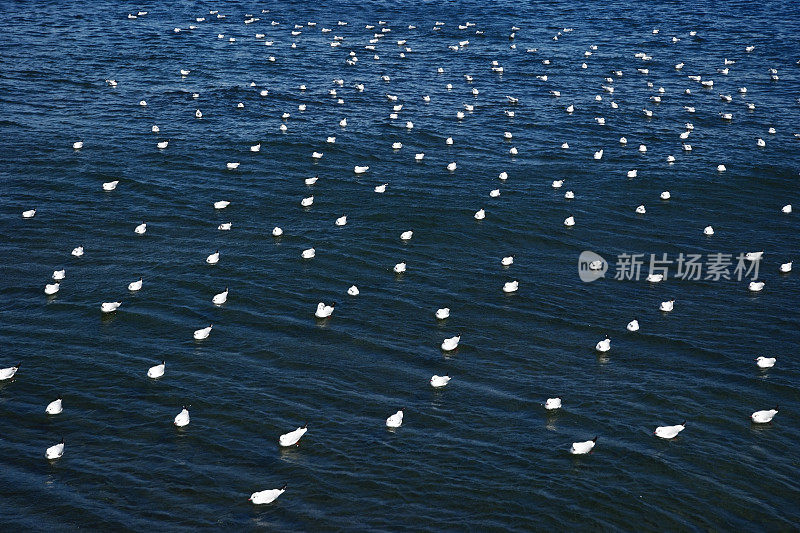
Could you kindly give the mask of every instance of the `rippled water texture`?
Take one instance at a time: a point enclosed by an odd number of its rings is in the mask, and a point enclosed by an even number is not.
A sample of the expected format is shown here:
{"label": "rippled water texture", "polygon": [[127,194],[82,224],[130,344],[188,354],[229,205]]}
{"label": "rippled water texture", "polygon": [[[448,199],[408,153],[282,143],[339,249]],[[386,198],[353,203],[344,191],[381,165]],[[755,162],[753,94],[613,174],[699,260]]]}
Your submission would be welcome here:
{"label": "rippled water texture", "polygon": [[[0,254],[0,369],[23,361],[15,380],[0,385],[0,512],[4,529],[267,530],[791,530],[799,521],[798,274],[780,275],[778,266],[798,257],[800,89],[800,16],[796,3],[509,2],[415,3],[219,3],[224,20],[208,14],[210,3],[181,5],[70,2],[5,6],[0,65]],[[579,281],[576,264],[582,249],[613,258],[617,253],[733,253],[764,250],[760,294],[738,281]],[[253,506],[249,494],[288,483],[287,492],[271,505]],[[310,429],[297,448],[279,450],[278,436],[307,422]],[[686,430],[672,442],[656,439],[652,429],[688,420]],[[780,404],[772,424],[751,425],[749,413]],[[42,293],[53,269],[67,269],[57,296]],[[599,436],[593,454],[573,458],[570,444]],[[339,302],[330,320],[314,320],[317,302]],[[43,451],[64,437],[65,457],[48,463]],[[391,31],[370,50],[364,49],[381,19]],[[683,123],[693,122],[692,153],[681,150]],[[384,419],[405,407],[403,427],[388,432]],[[192,423],[178,431],[171,420],[187,404]],[[761,372],[753,361],[758,355],[777,356],[776,367]],[[445,355],[438,345],[460,331],[461,347]],[[61,394],[65,412],[48,418],[43,408]],[[145,371],[165,359],[166,376],[150,381]],[[100,302],[122,300],[119,312],[101,317]],[[214,330],[206,341],[193,341],[192,332],[213,322]],[[428,386],[433,373],[453,377],[443,390]],[[600,357],[593,348],[608,333],[613,347]],[[556,395],[564,408],[549,414],[541,404]],[[210,298],[228,286],[228,302],[217,308]],[[696,74],[716,82],[710,90],[686,78]],[[659,313],[659,301],[676,299],[674,312]],[[387,92],[404,106],[394,121]],[[613,97],[600,87],[616,69]],[[434,311],[447,305],[452,317],[437,322]],[[145,286],[135,295],[126,286],[141,276]],[[727,76],[717,72],[726,57],[735,60]],[[515,295],[500,290],[510,280],[520,281]],[[293,24],[319,23],[292,37]],[[635,335],[624,328],[635,317],[642,327]],[[403,260],[408,272],[395,276],[391,267]],[[222,254],[217,266],[204,262],[217,249]],[[111,179],[121,182],[113,193],[100,187]],[[300,208],[300,199],[314,194],[313,207]],[[304,261],[299,254],[311,246],[317,257]],[[664,87],[660,105],[649,99]],[[247,13],[262,19],[245,26]],[[143,220],[148,233],[133,234]]]}

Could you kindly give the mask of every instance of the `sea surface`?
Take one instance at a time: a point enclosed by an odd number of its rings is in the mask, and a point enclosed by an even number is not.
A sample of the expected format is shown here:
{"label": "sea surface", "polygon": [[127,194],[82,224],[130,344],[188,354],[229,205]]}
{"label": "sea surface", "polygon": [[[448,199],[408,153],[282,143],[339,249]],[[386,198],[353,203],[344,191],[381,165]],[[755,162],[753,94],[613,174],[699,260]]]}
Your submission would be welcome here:
{"label": "sea surface", "polygon": [[[0,383],[0,530],[553,531],[787,531],[800,529],[800,273],[779,274],[779,264],[800,260],[800,104],[800,9],[795,2],[509,2],[87,2],[5,3],[0,50],[0,369],[23,362],[14,380]],[[747,280],[615,280],[613,267],[618,254],[735,254],[764,250],[759,273],[765,290],[751,293]],[[578,276],[577,256],[588,249],[611,263],[606,278],[585,284]],[[288,489],[274,504],[250,504],[250,493],[285,485]],[[278,436],[307,423],[309,430],[298,447],[279,449]],[[653,429],[686,421],[686,429],[674,441],[655,438]],[[67,271],[54,298],[42,292],[54,269]],[[780,405],[771,424],[751,424],[750,413]],[[571,443],[598,436],[590,455],[572,456]],[[313,318],[319,301],[337,302],[331,319]],[[177,430],[171,421],[185,404],[191,413],[190,426]],[[64,437],[65,455],[52,463],[43,452]],[[404,407],[403,427],[387,431],[385,418]],[[61,394],[65,412],[47,417],[44,406]],[[760,371],[753,360],[760,355],[777,357],[775,368]],[[460,332],[461,346],[445,354],[438,345]],[[146,370],[164,359],[166,375],[151,381]],[[453,378],[443,390],[428,385],[433,373]],[[101,302],[123,301],[117,313],[101,315]],[[210,298],[229,286],[228,303],[215,307]],[[195,342],[192,332],[214,324],[210,338]],[[563,409],[548,413],[542,403],[558,395]],[[381,28],[390,28],[371,51],[364,48]],[[686,78],[690,74],[715,81],[710,89]],[[674,312],[659,313],[659,302],[673,299]],[[678,138],[687,121],[695,126],[686,142]],[[126,286],[141,276],[145,286],[134,294]],[[117,190],[104,193],[101,183],[119,179]],[[439,307],[450,307],[450,319],[433,318]],[[212,267],[204,258],[218,249],[222,258]],[[512,279],[520,282],[513,295],[501,290]],[[634,334],[624,328],[635,317],[642,327]],[[594,351],[606,334],[612,350]],[[401,260],[408,264],[402,276],[391,270]],[[724,58],[736,61],[723,76]],[[300,259],[310,246],[317,257]]]}

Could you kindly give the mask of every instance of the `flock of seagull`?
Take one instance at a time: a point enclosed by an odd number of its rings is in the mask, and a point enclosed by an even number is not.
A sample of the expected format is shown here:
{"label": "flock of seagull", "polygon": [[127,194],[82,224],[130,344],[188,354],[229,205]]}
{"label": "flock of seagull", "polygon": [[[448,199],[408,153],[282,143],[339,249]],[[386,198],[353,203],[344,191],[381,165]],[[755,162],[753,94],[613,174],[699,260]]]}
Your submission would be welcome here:
{"label": "flock of seagull", "polygon": [[[607,101],[612,112],[620,107],[613,99],[615,78],[623,77],[623,70],[614,70],[599,83],[602,93],[595,96],[597,102]],[[364,48],[377,61],[377,46],[392,30],[385,20],[365,27],[372,34]],[[280,488],[254,492],[249,499],[253,504],[266,504],[274,501],[286,491],[285,485]],[[283,447],[297,446],[308,430],[307,424],[278,437],[279,445]],[[653,433],[657,438],[674,439],[686,428],[686,420],[679,424],[656,427]],[[52,272],[52,282],[45,285],[44,294],[53,297],[59,292],[61,282],[67,276],[64,268]],[[596,436],[588,440],[572,443],[569,452],[576,455],[587,454],[593,450],[598,440]],[[174,34],[191,31],[208,18],[226,18],[218,10],[210,10],[207,16],[199,16],[187,28],[174,27]],[[641,52],[634,55],[640,64],[628,72],[647,76],[652,55]],[[336,302],[319,302],[313,315],[319,319],[328,319],[335,313]],[[770,423],[779,410],[775,408],[755,411],[750,418],[756,424]],[[385,93],[391,107],[390,119],[396,120],[403,108],[399,95]],[[66,444],[62,441],[47,448],[44,456],[49,460],[56,460],[63,456]],[[190,424],[190,412],[185,405],[172,421],[177,428],[184,428]],[[679,133],[684,152],[693,150],[688,141],[695,128],[691,122],[686,122],[684,131]],[[386,428],[399,429],[404,421],[404,410],[400,409],[386,419]],[[650,100],[656,104],[667,98],[664,87],[656,87],[652,81],[646,81],[648,88],[654,90]],[[159,379],[165,376],[166,362],[162,361],[147,370],[147,378]],[[461,338],[459,334],[442,340],[441,349],[446,352],[457,350]],[[700,88],[711,89],[715,81],[704,75],[689,75],[688,80],[697,83]],[[213,324],[194,330],[193,339],[204,342],[213,333]],[[450,385],[451,377],[447,375],[433,375],[429,382],[431,387],[440,388]],[[104,314],[118,312],[123,304],[119,301],[101,302],[100,311]],[[45,408],[47,415],[56,416],[64,412],[60,396]],[[290,32],[293,39],[299,37],[304,30],[313,30],[317,23],[294,24]],[[0,370],[0,382],[16,377],[21,366],[17,365]],[[344,79],[335,79],[328,93],[340,103],[344,101],[336,89],[344,86]],[[336,35],[332,28],[320,28],[323,34],[333,33],[330,46],[335,48],[343,46],[344,38]],[[755,362],[760,369],[773,368],[777,358],[760,356]],[[549,411],[562,409],[562,398],[546,398],[544,408]],[[716,73],[726,77],[737,61],[724,59]],[[212,298],[213,306],[223,306],[230,293],[227,287]],[[506,96],[509,108],[503,112],[513,118],[519,97]],[[596,344],[595,349],[602,353],[611,350],[611,339],[607,336]],[[599,46],[591,45],[585,52],[580,68],[584,69]],[[501,287],[506,294],[519,291],[519,282],[511,279]],[[458,26],[460,31],[484,35],[483,31],[474,28],[475,23],[467,22]],[[400,58],[413,50],[406,39],[398,39]],[[141,277],[127,285],[130,292],[143,290],[144,281]],[[213,266],[220,261],[221,252],[217,250],[206,257],[205,262]],[[450,308],[442,307],[433,314],[438,321],[450,317]],[[114,180],[102,184],[102,190],[111,194],[121,182]],[[666,313],[673,312],[675,300],[661,302],[659,310]],[[473,111],[473,104],[466,104],[454,114],[457,120],[464,119],[464,111]],[[344,61],[353,67],[359,60],[355,51],[350,51]],[[231,204],[229,200],[213,201],[213,207],[221,212]],[[467,38],[447,47],[455,51],[470,46]],[[147,223],[143,221],[133,229],[134,233],[141,236],[148,231]],[[302,259],[311,260],[315,257],[315,248],[307,248],[301,252]],[[263,33],[256,33],[254,38],[268,46],[275,44]],[[637,319],[627,323],[626,329],[634,333],[641,328]],[[746,260],[760,261],[764,251],[747,253]],[[552,37],[555,42],[572,32],[572,28],[565,28]],[[754,281],[748,285],[751,292],[764,289],[764,282]],[[407,270],[406,262],[399,262],[393,268],[394,273],[401,274]],[[311,206],[315,200],[312,195],[302,198],[299,203],[303,207]],[[514,256],[506,256],[499,261],[502,266],[508,267],[514,264]],[[505,70],[496,60],[488,68],[494,73],[501,73]],[[370,166],[356,165],[352,171],[356,174],[368,173]],[[415,233],[408,229],[400,234],[400,240],[410,241]],[[22,211],[22,218],[31,219],[37,214],[35,208]],[[482,207],[474,213],[475,220],[483,220],[488,214]],[[652,283],[663,282],[663,274],[653,274],[646,280]],[[76,259],[84,255],[84,247],[76,246],[71,253]],[[514,37],[519,28],[514,26],[509,36],[510,47],[515,50]],[[226,163],[226,170],[235,171],[240,167],[240,161]],[[248,14],[243,23],[248,25],[260,21],[258,17]],[[390,77],[384,74],[378,82],[381,87],[389,87]],[[374,186],[374,193],[385,193],[388,182]],[[353,284],[347,291],[348,296],[358,296],[359,288]],[[342,227],[349,222],[344,214],[333,222]],[[233,222],[218,225],[218,231],[231,231]],[[778,70],[770,69],[767,74],[772,81],[778,81]],[[169,140],[157,141],[157,150],[168,149]],[[637,179],[638,169],[629,169],[625,175],[630,179]],[[787,273],[792,270],[792,262],[780,265],[780,272]],[[84,141],[78,140],[71,145],[75,151],[84,149]],[[577,222],[572,215],[564,220],[564,226],[574,226]],[[576,104],[564,105],[564,113],[575,113]],[[729,121],[733,119],[731,112],[721,112],[720,120]],[[552,181],[552,188],[559,189],[564,185],[564,179]],[[367,90],[366,83],[354,83],[355,89],[360,92]],[[142,11],[127,17],[133,20],[146,16],[147,12]],[[605,150],[599,149],[592,155],[595,160],[601,160]],[[275,227],[271,234],[277,238],[283,234],[283,228]],[[793,211],[790,203],[781,208],[781,212],[788,215]],[[305,185],[313,186],[319,177],[305,178]],[[495,198],[501,196],[501,189],[490,190],[489,196]],[[714,229],[708,225],[702,232],[707,236],[714,235]],[[394,142],[390,149],[397,151],[403,148],[402,142]],[[324,157],[324,152],[314,151],[311,155],[314,160]],[[450,173],[458,169],[455,161],[445,167]],[[731,103],[731,95],[719,94],[722,102]],[[575,192],[569,189],[563,196],[568,199],[575,199]],[[645,108],[640,112],[647,117],[653,117],[654,111]],[[659,197],[663,200],[671,199],[670,191],[663,191]],[[179,74],[184,78],[190,76],[191,70],[182,68]],[[502,184],[509,178],[505,171],[497,176]],[[431,31],[440,31],[445,24],[437,21]],[[118,80],[106,79],[109,87],[118,87]],[[513,132],[505,131],[502,138],[509,140],[514,138]],[[605,125],[605,117],[597,116],[594,120],[599,125]],[[336,142],[335,134],[326,137],[325,142],[331,144]],[[250,145],[251,152],[260,152],[261,144]],[[689,116],[696,111],[691,105],[683,108]],[[561,98],[560,90],[549,91],[553,98]],[[644,204],[634,210],[639,214],[647,213]],[[721,162],[715,170],[722,173],[728,169]],[[681,62],[673,66],[680,73],[686,66]],[[467,85],[473,81],[473,75],[463,74]],[[744,102],[748,110],[756,109],[754,102]],[[426,155],[418,152],[413,159],[420,162]],[[405,129],[414,129],[414,122],[406,120]],[[197,109],[194,116],[199,120],[203,118],[202,110]],[[260,96],[269,96],[269,89],[259,89]],[[760,136],[755,142],[760,148],[766,144]],[[516,147],[511,147],[508,153],[513,156],[519,153]],[[347,127],[347,117],[338,122],[340,127]],[[469,92],[475,97],[480,91],[472,86]],[[676,158],[670,154],[665,161],[671,165]],[[744,97],[747,93],[747,87],[741,87],[738,92]],[[670,41],[677,44],[682,38],[674,35]],[[622,136],[618,142],[625,146],[629,140]],[[547,82],[548,76],[544,73],[536,78]],[[159,134],[160,127],[153,124],[151,131]],[[421,95],[423,102],[430,102],[430,95]],[[766,129],[767,134],[776,134],[775,127]],[[452,146],[454,138],[448,137],[444,143]],[[647,147],[642,143],[637,149],[646,153]],[[305,112],[307,104],[298,104],[298,109]],[[569,142],[563,142],[561,149],[570,149]],[[302,95],[307,89],[305,85],[298,85]],[[288,131],[285,122],[280,125],[280,131]],[[687,87],[684,94],[692,94],[693,87]],[[236,43],[236,37],[227,37],[229,42]],[[749,46],[742,51],[748,53],[754,50]],[[535,54],[537,49],[531,48],[526,53]],[[267,60],[274,62],[277,57],[270,55]],[[543,59],[542,64],[549,65],[551,60]],[[149,105],[143,98],[138,105]],[[288,112],[281,117],[285,120],[291,116]],[[271,26],[283,26],[273,20]],[[453,90],[453,84],[447,84],[447,90]],[[339,21],[338,26],[346,26],[346,22]],[[217,39],[226,39],[221,32]],[[692,31],[688,35],[695,38],[696,33]],[[440,66],[437,73],[445,72]],[[201,96],[193,93],[195,100]]]}

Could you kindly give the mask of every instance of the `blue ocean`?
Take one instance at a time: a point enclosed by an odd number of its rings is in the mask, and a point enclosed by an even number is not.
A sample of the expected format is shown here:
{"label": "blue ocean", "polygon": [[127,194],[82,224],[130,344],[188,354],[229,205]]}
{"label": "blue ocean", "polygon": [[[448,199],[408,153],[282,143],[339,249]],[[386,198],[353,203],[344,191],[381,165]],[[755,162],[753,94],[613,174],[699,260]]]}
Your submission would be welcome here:
{"label": "blue ocean", "polygon": [[[5,3],[0,73],[0,370],[0,477],[0,529],[7,531],[793,531],[800,528],[800,276],[790,263],[800,261],[800,6],[791,2],[477,2],[78,2]],[[280,447],[278,437],[306,425],[298,443]],[[260,505],[251,496],[285,486],[273,502]],[[185,405],[191,423],[177,428],[174,419]],[[671,439],[653,433],[663,426],[681,428]],[[401,409],[402,425],[388,429],[386,419]],[[149,378],[147,370],[164,362],[163,377]],[[314,317],[319,303],[332,307],[327,318]],[[431,386],[433,375],[451,378],[445,386]],[[772,414],[769,422],[752,420],[760,410]],[[44,411],[60,397],[63,412]],[[441,345],[459,336],[453,351]]]}

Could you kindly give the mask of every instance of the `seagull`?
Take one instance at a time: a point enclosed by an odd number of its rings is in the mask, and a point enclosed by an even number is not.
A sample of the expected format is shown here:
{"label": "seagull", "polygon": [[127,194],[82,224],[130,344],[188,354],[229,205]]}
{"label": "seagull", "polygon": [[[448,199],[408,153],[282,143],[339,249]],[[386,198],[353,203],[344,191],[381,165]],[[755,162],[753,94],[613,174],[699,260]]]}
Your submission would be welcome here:
{"label": "seagull", "polygon": [[445,351],[451,351],[457,348],[461,338],[460,334],[453,337],[447,338],[443,341],[441,345],[441,349]]}
{"label": "seagull", "polygon": [[84,142],[82,141],[77,141],[72,144],[73,149],[78,150],[82,149],[84,145]]}
{"label": "seagull", "polygon": [[498,179],[504,181],[508,179],[508,175],[507,172],[503,171],[498,175]]}
{"label": "seagull", "polygon": [[232,223],[228,222],[229,223],[223,223],[219,225],[218,226],[218,230],[224,231],[228,231],[231,230],[232,226]]}
{"label": "seagull", "polygon": [[35,216],[36,212],[35,208],[30,210],[27,210],[22,212],[22,217],[25,218],[32,218]]}
{"label": "seagull", "polygon": [[450,308],[444,307],[446,308],[442,308],[438,309],[437,310],[435,314],[435,317],[440,320],[444,320],[450,316]]}
{"label": "seagull", "polygon": [[503,292],[508,293],[513,293],[517,291],[518,289],[518,281],[514,280],[515,281],[510,281],[505,283],[503,287]]}
{"label": "seagull", "polygon": [[215,201],[213,205],[215,209],[223,209],[229,206],[231,202],[229,201],[223,200],[219,200],[221,201]]}
{"label": "seagull", "polygon": [[562,402],[561,398],[548,398],[545,403],[544,405],[545,409],[549,410],[553,410],[561,408],[562,404]]}
{"label": "seagull", "polygon": [[63,456],[65,443],[63,437],[61,442],[48,448],[45,453],[45,457],[49,460],[53,460],[61,458]]}
{"label": "seagull", "polygon": [[790,261],[791,262],[784,263],[780,265],[779,269],[781,273],[787,273],[791,272],[792,268],[792,262]]}
{"label": "seagull", "polygon": [[360,174],[364,173],[368,171],[370,167],[368,166],[358,166],[357,164],[354,168],[354,173],[359,174]]}
{"label": "seagull", "polygon": [[404,416],[403,409],[401,409],[386,419],[386,426],[390,428],[396,428],[402,426],[403,416]]}
{"label": "seagull", "polygon": [[501,259],[501,265],[504,266],[509,266],[514,263],[514,257],[512,256],[506,256]]}
{"label": "seagull", "polygon": [[193,336],[194,340],[202,340],[207,339],[210,333],[213,328],[213,324],[210,324],[208,327],[202,328],[194,331]]}
{"label": "seagull", "polygon": [[627,324],[626,329],[629,331],[634,332],[638,331],[640,327],[638,321],[639,320],[634,319]]}
{"label": "seagull", "polygon": [[209,264],[217,264],[219,260],[220,255],[219,251],[216,251],[208,256],[205,261]]}
{"label": "seagull", "polygon": [[403,273],[406,271],[406,263],[404,262],[399,262],[401,263],[397,263],[393,268],[393,271],[398,274]]}
{"label": "seagull", "polygon": [[645,214],[646,212],[645,206],[643,205],[639,205],[635,210],[636,213],[639,214]]}
{"label": "seagull", "polygon": [[160,149],[164,149],[168,147],[169,142],[167,141],[161,141],[157,143],[157,148]]}
{"label": "seagull", "polygon": [[162,361],[162,363],[151,367],[148,369],[147,376],[152,379],[156,379],[162,377],[165,372],[165,361]]}
{"label": "seagull", "polygon": [[301,200],[301,206],[304,207],[308,207],[312,205],[314,200],[314,196],[308,196],[310,197],[306,197]]}
{"label": "seagull", "polygon": [[500,195],[500,189],[494,189],[490,191],[489,196],[493,198],[499,197]]}
{"label": "seagull", "polygon": [[564,220],[564,225],[570,227],[575,225],[575,220],[573,216],[570,216]]}
{"label": "seagull", "polygon": [[356,285],[352,285],[347,291],[348,295],[352,296],[356,296],[360,294],[360,292],[357,286]]}
{"label": "seagull", "polygon": [[63,412],[62,398],[58,397],[57,399],[49,403],[46,408],[45,412],[49,415],[57,415]]}
{"label": "seagull", "polygon": [[190,422],[190,417],[187,409],[184,405],[179,413],[179,414],[175,416],[174,421],[174,425],[177,427],[183,427],[187,426]]}
{"label": "seagull", "polygon": [[58,281],[63,280],[65,277],[65,270],[61,269],[63,270],[58,270],[54,271],[52,275],[52,279]]}
{"label": "seagull", "polygon": [[772,368],[776,362],[776,358],[772,357],[773,358],[768,358],[763,356],[759,356],[756,360],[758,367],[762,369]]}
{"label": "seagull", "polygon": [[106,191],[113,191],[117,186],[119,182],[119,180],[113,180],[115,181],[105,182],[102,185],[103,190]]}
{"label": "seagull", "polygon": [[224,291],[213,296],[212,301],[212,303],[216,305],[220,305],[224,304],[227,300],[228,294],[228,288],[226,287]]}
{"label": "seagull", "polygon": [[308,430],[306,425],[300,427],[295,430],[288,433],[284,434],[279,437],[279,444],[283,447],[287,447],[292,446],[298,443],[299,441]]}
{"label": "seagull", "polygon": [[52,295],[56,294],[59,290],[61,285],[57,282],[50,284],[46,284],[44,291],[46,295]]}
{"label": "seagull", "polygon": [[143,282],[143,280],[141,276],[139,279],[135,281],[130,283],[128,286],[128,290],[133,291],[138,291],[142,288]]}
{"label": "seagull", "polygon": [[335,220],[335,225],[338,226],[343,226],[347,224],[347,216],[341,216]]}
{"label": "seagull", "polygon": [[761,259],[764,252],[762,251],[758,251],[760,252],[749,252],[745,254],[745,259],[749,261],[757,261]]}
{"label": "seagull", "polygon": [[238,162],[229,162],[227,163],[226,164],[226,168],[229,170],[233,170],[237,169],[240,165],[240,163]]}
{"label": "seagull", "polygon": [[790,204],[786,204],[788,205],[783,206],[781,210],[782,212],[783,213],[788,214],[792,212],[792,205]]}
{"label": "seagull", "polygon": [[748,287],[750,291],[757,292],[762,291],[766,283],[762,282],[751,281]]}
{"label": "seagull", "polygon": [[593,156],[595,160],[599,160],[602,158],[604,151],[602,148],[601,150],[594,152],[594,154]]}
{"label": "seagull", "polygon": [[285,492],[287,485],[283,485],[280,489],[271,489],[252,493],[248,500],[251,501],[254,505],[268,504],[273,502],[281,495]]}
{"label": "seagull", "polygon": [[379,193],[384,193],[388,184],[383,184],[378,186],[377,185],[374,189],[374,192]]}
{"label": "seagull", "polygon": [[483,220],[485,217],[485,211],[483,208],[479,210],[474,214],[474,218],[477,220]]}
{"label": "seagull", "polygon": [[755,423],[769,423],[774,417],[778,412],[778,405],[773,409],[757,411],[751,414],[751,420]]}
{"label": "seagull", "polygon": [[431,386],[435,388],[439,388],[443,387],[447,385],[451,379],[449,376],[445,376],[433,375],[430,380]]}
{"label": "seagull", "polygon": [[662,301],[660,304],[660,308],[659,306],[660,311],[667,312],[671,312],[674,308],[674,304],[675,300],[670,300],[668,301]]}
{"label": "seagull", "polygon": [[646,281],[653,283],[658,283],[664,280],[664,274],[660,274],[652,273],[654,274],[649,274],[646,279]]}
{"label": "seagull", "polygon": [[15,366],[0,369],[0,381],[4,381],[13,378],[16,373],[21,365],[21,363],[19,363]]}
{"label": "seagull", "polygon": [[147,227],[146,223],[143,222],[134,229],[135,234],[143,235],[145,232],[146,234]]}
{"label": "seagull", "polygon": [[456,170],[457,166],[458,165],[454,162],[450,162],[446,167],[448,171],[452,171]]}
{"label": "seagull", "polygon": [[203,117],[203,116],[202,112],[198,109],[196,109],[195,113],[195,117],[199,119]]}
{"label": "seagull", "polygon": [[592,439],[587,441],[579,442],[574,442],[570,450],[570,453],[576,455],[586,454],[590,452],[594,447],[598,438],[596,436]]}
{"label": "seagull", "polygon": [[72,256],[78,257],[82,256],[84,253],[84,248],[81,246],[74,248],[71,253]]}
{"label": "seagull", "polygon": [[331,305],[326,305],[322,302],[319,302],[316,309],[315,313],[315,317],[320,318],[327,318],[331,316],[334,311],[335,306],[337,302],[332,302]]}
{"label": "seagull", "polygon": [[599,352],[606,352],[610,350],[611,343],[610,339],[607,335],[604,340],[599,341],[596,345],[596,350]]}
{"label": "seagull", "polygon": [[684,430],[686,425],[686,421],[684,421],[680,424],[671,426],[663,426],[657,427],[654,431],[654,435],[660,438],[665,439],[672,439],[676,437],[680,432]]}
{"label": "seagull", "polygon": [[303,259],[310,259],[315,257],[315,249],[313,248],[308,249],[302,251],[301,256]]}
{"label": "seagull", "polygon": [[121,306],[121,302],[105,302],[101,304],[101,312],[104,313],[109,313],[114,312]]}

